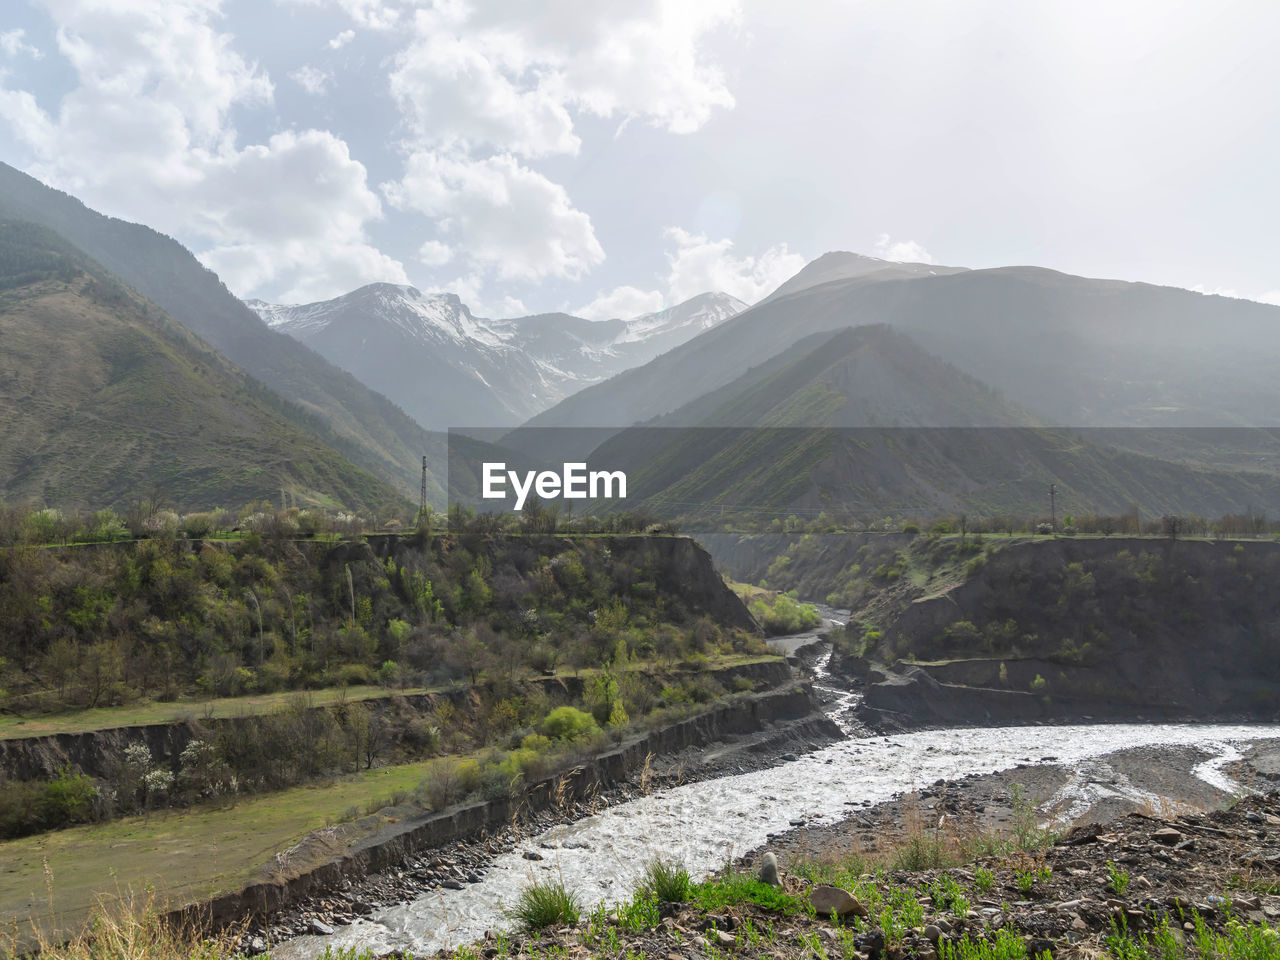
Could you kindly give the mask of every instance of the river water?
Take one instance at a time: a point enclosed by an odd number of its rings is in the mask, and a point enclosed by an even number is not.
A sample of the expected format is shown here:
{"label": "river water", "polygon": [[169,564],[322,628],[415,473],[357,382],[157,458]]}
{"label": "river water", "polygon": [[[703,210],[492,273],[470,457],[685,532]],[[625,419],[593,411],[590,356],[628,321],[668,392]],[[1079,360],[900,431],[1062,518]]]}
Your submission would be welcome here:
{"label": "river water", "polygon": [[[317,956],[324,946],[370,948],[377,954],[401,949],[421,955],[468,943],[506,924],[503,914],[531,879],[559,877],[588,905],[628,898],[647,860],[657,855],[680,860],[694,875],[704,875],[765,842],[769,833],[786,831],[793,820],[829,822],[843,818],[849,806],[888,800],[896,793],[971,774],[996,772],[1022,763],[1059,762],[1078,772],[1057,802],[1081,804],[1117,789],[1115,782],[1103,785],[1086,775],[1091,763],[1105,752],[1146,745],[1194,745],[1212,754],[1193,774],[1228,792],[1236,788],[1222,772],[1223,765],[1239,756],[1235,745],[1248,740],[1280,737],[1280,725],[1098,724],[939,730],[880,737],[851,738],[770,769],[675,787],[606,809],[588,818],[552,829],[495,860],[480,883],[431,893],[407,905],[386,908],[327,937],[303,937],[275,947],[273,957],[295,960]],[[844,698],[828,707],[837,720],[848,703]],[[530,862],[521,854],[536,850],[545,859]],[[818,685],[828,681],[819,670]]]}

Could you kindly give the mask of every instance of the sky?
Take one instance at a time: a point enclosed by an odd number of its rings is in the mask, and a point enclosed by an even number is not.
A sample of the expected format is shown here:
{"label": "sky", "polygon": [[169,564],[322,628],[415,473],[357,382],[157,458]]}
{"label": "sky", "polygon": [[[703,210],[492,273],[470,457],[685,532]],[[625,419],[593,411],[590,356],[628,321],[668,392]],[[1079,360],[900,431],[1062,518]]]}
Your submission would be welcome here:
{"label": "sky", "polygon": [[458,293],[476,314],[501,317],[562,309],[595,318],[641,315],[711,289],[755,301],[829,249],[976,268],[1030,263],[1083,275],[1139,280],[1280,303],[1280,56],[1280,5],[1268,0],[1041,0],[155,0],[5,0],[0,11],[0,158],[108,214],[145,223],[182,241],[238,295],[294,304],[332,297],[377,280]]}

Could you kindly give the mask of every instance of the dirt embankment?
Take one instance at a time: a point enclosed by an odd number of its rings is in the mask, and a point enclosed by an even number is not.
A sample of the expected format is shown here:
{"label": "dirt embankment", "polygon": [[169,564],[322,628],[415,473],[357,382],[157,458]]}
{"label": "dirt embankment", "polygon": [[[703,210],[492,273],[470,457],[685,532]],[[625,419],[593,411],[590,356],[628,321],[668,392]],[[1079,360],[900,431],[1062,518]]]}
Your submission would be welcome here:
{"label": "dirt embankment", "polygon": [[866,659],[844,664],[867,683],[863,714],[882,728],[1096,719],[1197,719],[1273,721],[1280,715],[1280,593],[1272,588],[1280,576],[1280,543],[1064,539],[1017,543],[986,553],[964,581],[941,592],[906,603],[867,644]]}

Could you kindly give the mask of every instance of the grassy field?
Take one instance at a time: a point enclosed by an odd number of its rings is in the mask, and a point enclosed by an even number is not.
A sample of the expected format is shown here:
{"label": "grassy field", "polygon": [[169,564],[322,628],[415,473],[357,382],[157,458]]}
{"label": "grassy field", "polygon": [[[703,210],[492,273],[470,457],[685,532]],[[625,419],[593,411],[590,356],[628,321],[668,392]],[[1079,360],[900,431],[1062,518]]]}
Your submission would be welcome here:
{"label": "grassy field", "polygon": [[85,920],[98,899],[157,890],[161,899],[176,906],[268,878],[267,866],[279,851],[288,849],[309,833],[335,820],[343,811],[385,801],[395,791],[415,789],[428,771],[425,762],[368,771],[329,783],[296,788],[238,802],[235,806],[159,812],[100,825],[88,825],[0,843],[0,916],[68,931]]}
{"label": "grassy field", "polygon": [[334,704],[344,699],[349,702],[429,692],[426,688],[390,689],[374,686],[356,686],[312,691],[289,691],[266,694],[193,701],[164,702],[144,701],[135,704],[29,717],[0,714],[0,740],[78,733],[124,727],[171,724],[190,718],[215,719],[269,713],[287,704],[291,698],[301,695],[308,697],[312,705],[319,707]]}
{"label": "grassy field", "polygon": [[[161,702],[143,701],[134,704],[27,717],[0,714],[0,740],[82,733],[126,727],[171,724],[191,718],[217,719],[270,713],[283,707],[295,696],[306,696],[313,707],[324,707],[343,701],[352,702],[397,696],[410,696],[443,691],[444,687],[392,689],[375,686],[356,686],[309,691],[291,691],[194,701]],[[709,662],[710,669],[724,669],[777,658],[772,654],[734,654],[715,655]],[[597,668],[585,668],[577,672],[562,669],[555,675],[590,677],[600,672]],[[659,664],[636,662],[636,669],[658,670]]]}

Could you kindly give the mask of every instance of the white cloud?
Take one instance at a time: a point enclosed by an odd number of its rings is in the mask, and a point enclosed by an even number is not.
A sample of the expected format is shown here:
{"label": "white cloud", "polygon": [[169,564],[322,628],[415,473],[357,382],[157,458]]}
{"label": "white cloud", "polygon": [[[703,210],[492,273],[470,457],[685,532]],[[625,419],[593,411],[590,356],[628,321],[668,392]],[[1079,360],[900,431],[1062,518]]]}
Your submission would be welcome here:
{"label": "white cloud", "polygon": [[440,232],[452,239],[454,248],[463,252],[478,270],[491,271],[501,278],[534,281],[550,277],[575,279],[604,260],[604,254],[586,213],[574,208],[564,188],[506,155],[475,160],[419,150],[409,158],[403,179],[382,186],[387,199],[397,208],[415,210],[435,219]]}
{"label": "white cloud", "polygon": [[44,110],[29,91],[0,89],[0,115],[36,157],[31,173],[75,194],[102,211],[140,221],[186,240],[242,296],[264,291],[291,300],[335,295],[372,279],[406,281],[403,267],[368,244],[364,226],[381,215],[381,202],[369,187],[364,166],[352,158],[345,143],[331,134],[315,130],[277,134],[266,143],[239,148],[231,118],[233,109],[269,104],[274,89],[266,73],[231,49],[231,37],[216,30],[219,0],[47,0],[58,29],[58,48],[75,72],[78,84],[61,99],[54,114]]}
{"label": "white cloud", "polygon": [[426,265],[432,267],[438,267],[447,264],[454,258],[455,252],[449,245],[435,240],[430,240],[423,243],[419,250],[419,260]]}
{"label": "white cloud", "polygon": [[340,49],[354,39],[355,35],[355,31],[351,29],[345,29],[340,32],[328,42],[328,48],[335,50]]}
{"label": "white cloud", "polygon": [[660,310],[667,304],[677,304],[705,292],[726,292],[749,304],[757,302],[799,271],[807,262],[802,255],[790,252],[785,244],[774,245],[757,256],[735,257],[732,252],[733,242],[728,238],[712,241],[705,237],[673,226],[664,232],[664,237],[675,245],[667,254],[669,270],[665,280],[665,293],[657,289],[647,291],[633,286],[621,286],[599,296],[574,312],[589,319],[630,318]]}
{"label": "white cloud", "polygon": [[364,224],[381,217],[381,202],[368,185],[365,166],[350,157],[346,143],[326,131],[276,133],[266,145],[251,146],[209,170],[201,191],[205,215],[213,217],[203,230],[218,242],[200,257],[236,291],[254,291],[266,284],[288,290],[279,297],[286,302],[305,302],[334,296],[371,281],[410,282],[401,263],[379,252],[368,243]]}
{"label": "white cloud", "polygon": [[[332,6],[341,9],[357,26],[372,30],[385,31],[399,26],[402,21],[402,12],[400,4],[383,0],[279,0],[279,2],[311,7],[324,6]],[[354,37],[354,31],[345,30],[329,43],[332,48],[337,49]]]}
{"label": "white cloud", "polygon": [[[513,65],[542,66],[552,74],[542,80],[560,91],[564,101],[599,116],[639,116],[674,133],[691,133],[706,123],[715,109],[731,109],[735,103],[719,67],[707,59],[703,45],[706,35],[718,27],[736,25],[742,18],[739,0],[597,0],[593,3],[563,4],[549,8],[517,0],[495,0],[469,8],[454,4],[453,26],[505,48]],[[433,20],[420,16],[420,21],[429,25]]]}
{"label": "white cloud", "polygon": [[1196,284],[1186,289],[1207,296],[1221,296],[1226,298],[1252,300],[1261,303],[1280,306],[1280,289],[1271,290],[1252,296],[1241,293],[1235,288],[1215,287],[1207,287],[1202,284]]}
{"label": "white cloud", "polygon": [[645,291],[633,286],[620,286],[611,291],[601,294],[589,303],[573,311],[575,315],[594,320],[603,320],[615,318],[628,319],[661,310],[666,302],[661,292],[655,290]]}
{"label": "white cloud", "polygon": [[16,28],[0,33],[0,51],[12,59],[25,55],[37,60],[42,59],[43,53],[37,48],[25,40],[25,30],[21,28]]}
{"label": "white cloud", "polygon": [[304,65],[289,75],[296,82],[308,93],[314,96],[322,95],[333,78],[330,72],[308,65]]}
{"label": "white cloud", "polygon": [[733,244],[729,238],[712,241],[705,236],[693,234],[674,226],[666,231],[667,238],[675,242],[676,249],[667,255],[670,267],[667,282],[670,302],[678,303],[704,292],[717,291],[728,293],[750,304],[757,302],[799,271],[807,262],[802,255],[790,251],[785,243],[773,246],[757,256],[735,257],[732,252]]}
{"label": "white cloud", "polygon": [[[542,78],[533,83],[521,81],[504,45],[420,27],[415,40],[396,57],[396,68],[390,75],[390,89],[414,130],[418,143],[471,150],[484,147],[526,156],[577,152],[579,145],[567,108]],[[419,20],[432,19],[424,12],[419,14]]]}
{"label": "white cloud", "polygon": [[933,257],[924,246],[912,240],[902,241],[891,241],[890,234],[883,233],[878,237],[875,247],[877,254],[887,260],[899,262],[933,264]]}

